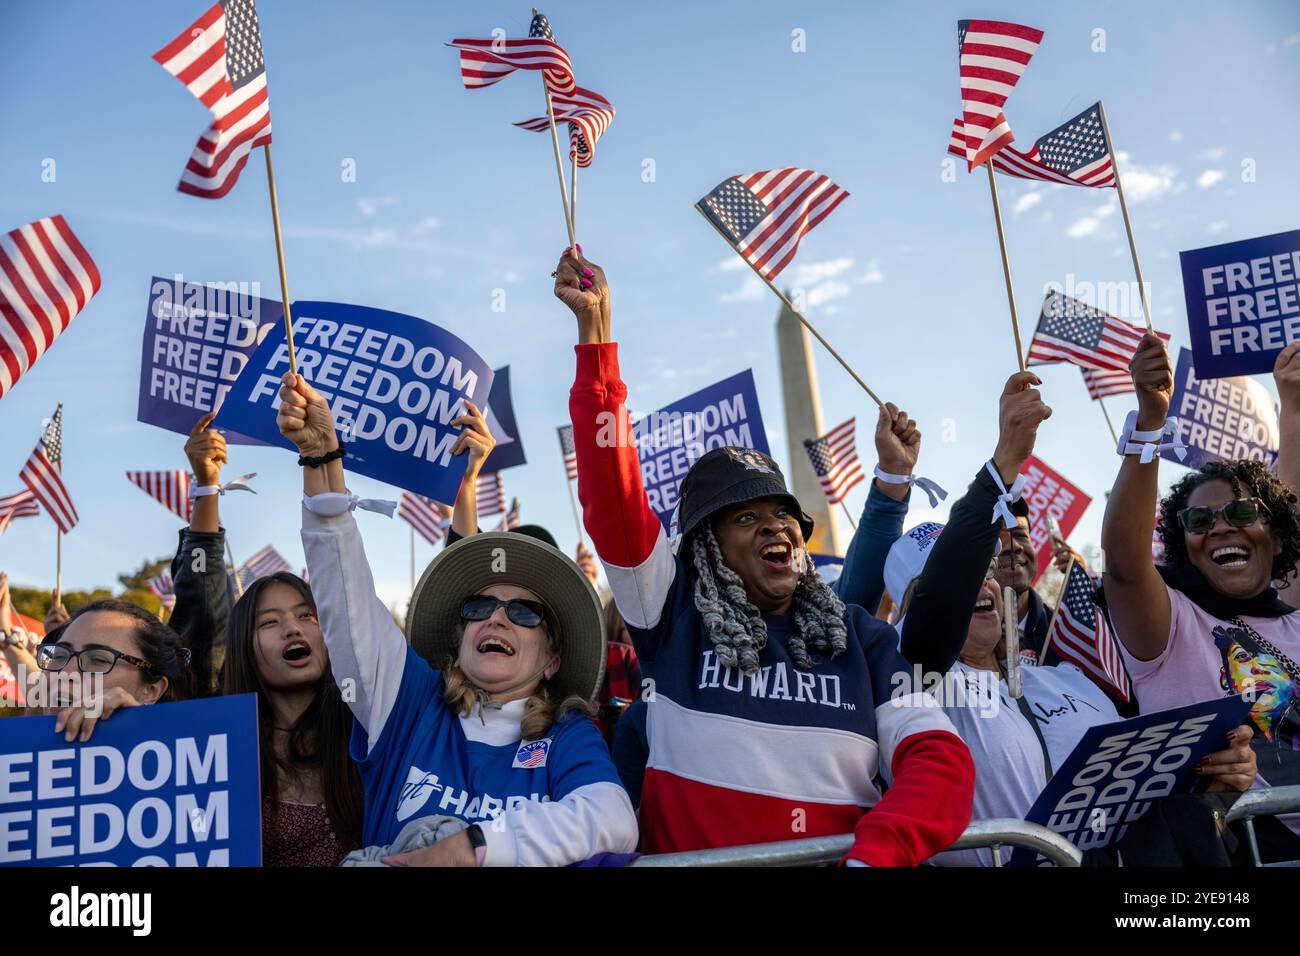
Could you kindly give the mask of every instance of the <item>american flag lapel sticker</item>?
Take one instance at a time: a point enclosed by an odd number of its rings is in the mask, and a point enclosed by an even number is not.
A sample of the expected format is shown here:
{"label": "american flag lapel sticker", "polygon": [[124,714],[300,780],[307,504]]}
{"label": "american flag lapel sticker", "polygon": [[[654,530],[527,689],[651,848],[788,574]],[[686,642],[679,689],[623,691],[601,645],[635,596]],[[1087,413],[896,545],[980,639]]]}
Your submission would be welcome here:
{"label": "american flag lapel sticker", "polygon": [[524,742],[519,746],[511,768],[534,769],[545,766],[551,743],[553,738],[544,738],[539,740]]}

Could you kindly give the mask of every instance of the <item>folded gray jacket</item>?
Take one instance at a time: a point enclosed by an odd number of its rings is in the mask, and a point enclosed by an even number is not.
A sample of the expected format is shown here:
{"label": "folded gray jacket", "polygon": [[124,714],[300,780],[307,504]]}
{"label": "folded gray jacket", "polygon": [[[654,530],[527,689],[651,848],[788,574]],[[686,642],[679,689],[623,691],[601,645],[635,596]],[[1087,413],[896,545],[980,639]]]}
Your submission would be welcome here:
{"label": "folded gray jacket", "polygon": [[339,865],[345,867],[387,866],[380,861],[385,857],[426,847],[466,829],[468,825],[465,821],[446,815],[435,815],[414,819],[399,832],[395,841],[387,846],[370,846],[349,853]]}

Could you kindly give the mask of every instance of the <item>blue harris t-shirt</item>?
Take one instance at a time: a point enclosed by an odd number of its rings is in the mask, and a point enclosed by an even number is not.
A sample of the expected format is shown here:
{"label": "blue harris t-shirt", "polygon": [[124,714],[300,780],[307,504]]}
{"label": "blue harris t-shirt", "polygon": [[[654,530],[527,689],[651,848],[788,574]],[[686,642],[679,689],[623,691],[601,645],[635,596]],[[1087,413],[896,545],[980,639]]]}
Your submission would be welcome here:
{"label": "blue harris t-shirt", "polygon": [[527,800],[544,801],[559,800],[580,787],[599,782],[619,782],[606,745],[594,723],[582,714],[570,712],[558,720],[540,740],[496,746],[467,739],[458,716],[443,701],[444,680],[441,674],[409,647],[397,698],[373,750],[367,754],[368,737],[361,725],[355,723],[350,752],[360,771],[365,796],[364,845],[389,845],[412,819],[440,814],[457,817],[469,823],[484,821]]}

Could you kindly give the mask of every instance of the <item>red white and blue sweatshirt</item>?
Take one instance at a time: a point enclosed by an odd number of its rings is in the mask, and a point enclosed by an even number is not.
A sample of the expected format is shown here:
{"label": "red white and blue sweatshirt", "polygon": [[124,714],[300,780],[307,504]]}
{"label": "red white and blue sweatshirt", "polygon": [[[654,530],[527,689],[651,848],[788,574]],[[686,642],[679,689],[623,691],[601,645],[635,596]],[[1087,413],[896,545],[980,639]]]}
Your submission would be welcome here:
{"label": "red white and blue sweatshirt", "polygon": [[[910,686],[910,668],[899,654],[897,632],[853,604],[845,609],[849,648],[830,660],[816,655],[812,671],[796,668],[785,644],[791,618],[765,615],[769,638],[760,655],[760,670],[752,676],[721,666],[693,601],[694,571],[672,553],[664,529],[647,502],[636,450],[626,433],[626,387],[619,374],[616,344],[577,345],[577,372],[570,398],[583,516],[654,694],[647,697],[649,754],[640,809],[644,852],[660,853],[856,832],[850,859],[872,865],[916,865],[950,845],[970,822],[975,771],[967,748],[933,698]],[[890,784],[883,796],[877,782],[882,776]]]}

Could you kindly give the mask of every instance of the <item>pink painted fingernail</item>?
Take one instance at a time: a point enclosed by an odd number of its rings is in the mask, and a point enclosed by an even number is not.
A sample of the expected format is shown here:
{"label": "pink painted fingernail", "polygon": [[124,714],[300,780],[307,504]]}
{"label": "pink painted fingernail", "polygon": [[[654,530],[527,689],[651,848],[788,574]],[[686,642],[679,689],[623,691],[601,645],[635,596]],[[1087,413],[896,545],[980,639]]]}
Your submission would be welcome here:
{"label": "pink painted fingernail", "polygon": [[588,278],[592,278],[594,276],[594,272],[589,268],[585,267],[580,271],[582,271],[582,275]]}
{"label": "pink painted fingernail", "polygon": [[581,283],[581,286],[584,290],[592,288],[594,284],[591,280],[583,279]]}

